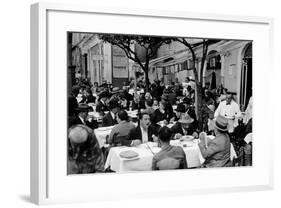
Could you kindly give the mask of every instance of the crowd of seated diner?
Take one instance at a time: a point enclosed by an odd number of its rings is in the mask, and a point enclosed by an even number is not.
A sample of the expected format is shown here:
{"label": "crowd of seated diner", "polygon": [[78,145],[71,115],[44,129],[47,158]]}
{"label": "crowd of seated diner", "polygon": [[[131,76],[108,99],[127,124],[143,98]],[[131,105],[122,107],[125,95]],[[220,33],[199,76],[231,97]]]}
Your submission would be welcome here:
{"label": "crowd of seated diner", "polygon": [[[202,126],[198,122],[195,110],[195,82],[187,76],[186,83],[173,82],[169,86],[158,80],[148,86],[141,82],[136,83],[132,81],[124,84],[121,89],[105,82],[99,85],[96,81],[93,86],[88,79],[77,80],[68,97],[68,170],[68,174],[102,172],[108,150],[100,148],[93,130],[102,127],[114,126],[107,138],[108,148],[121,145],[130,146],[136,146],[148,142],[158,142],[161,148],[160,152],[153,156],[152,170],[173,169],[179,169],[188,168],[182,148],[170,145],[170,140],[179,139],[186,135],[191,135],[200,140],[199,149],[206,160],[201,167],[220,167],[238,165],[252,165],[251,156],[245,163],[245,155],[251,155],[252,142],[247,143],[243,140],[252,130],[252,99],[250,99],[248,106],[242,116],[241,110],[231,94],[222,85],[215,89],[210,89],[210,85],[206,83],[202,100]],[[230,142],[238,154],[236,163],[230,164]],[[216,136],[212,141],[207,141],[201,131]],[[133,119],[127,114],[132,111],[137,111],[138,117]],[[95,112],[100,115],[99,120],[89,112]]]}

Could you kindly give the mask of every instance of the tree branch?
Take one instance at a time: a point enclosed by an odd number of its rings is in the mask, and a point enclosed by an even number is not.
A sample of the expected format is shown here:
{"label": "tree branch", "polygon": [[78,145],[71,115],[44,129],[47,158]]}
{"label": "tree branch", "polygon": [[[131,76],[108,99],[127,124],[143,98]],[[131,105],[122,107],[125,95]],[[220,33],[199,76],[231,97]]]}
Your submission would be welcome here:
{"label": "tree branch", "polygon": [[202,57],[200,71],[200,82],[203,83],[203,75],[204,65],[207,57],[208,47],[208,40],[205,40],[204,38],[203,42],[203,46]]}

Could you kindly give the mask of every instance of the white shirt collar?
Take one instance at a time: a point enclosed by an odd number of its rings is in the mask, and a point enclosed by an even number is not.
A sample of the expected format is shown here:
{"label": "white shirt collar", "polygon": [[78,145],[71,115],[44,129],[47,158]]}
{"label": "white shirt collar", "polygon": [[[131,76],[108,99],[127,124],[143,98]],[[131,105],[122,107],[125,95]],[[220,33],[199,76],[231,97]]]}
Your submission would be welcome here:
{"label": "white shirt collar", "polygon": [[142,135],[142,142],[144,143],[148,142],[148,129],[146,130],[142,127],[140,127]]}
{"label": "white shirt collar", "polygon": [[85,123],[85,122],[83,118],[79,116],[78,116],[80,120],[81,120],[84,125]]}
{"label": "white shirt collar", "polygon": [[110,111],[112,118],[115,119],[115,114],[111,111]]}

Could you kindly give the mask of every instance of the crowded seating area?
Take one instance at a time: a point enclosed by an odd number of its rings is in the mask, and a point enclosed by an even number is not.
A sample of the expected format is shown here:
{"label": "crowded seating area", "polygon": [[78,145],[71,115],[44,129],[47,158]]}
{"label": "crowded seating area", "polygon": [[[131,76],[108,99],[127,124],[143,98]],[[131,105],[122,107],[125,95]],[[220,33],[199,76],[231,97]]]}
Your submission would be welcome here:
{"label": "crowded seating area", "polygon": [[133,80],[123,83],[122,88],[114,87],[105,81],[104,83],[92,83],[87,79],[78,79],[72,87],[68,97],[68,174],[103,173],[115,172],[119,173],[137,171],[184,169],[223,167],[252,166],[252,97],[249,101],[247,106],[239,106],[235,100],[235,95],[222,86],[212,89],[208,82],[204,85],[200,115],[202,119],[198,119],[198,111],[196,107],[196,86],[193,78],[187,77],[185,82],[181,83],[177,82],[166,85],[157,79],[147,87],[142,81]]}

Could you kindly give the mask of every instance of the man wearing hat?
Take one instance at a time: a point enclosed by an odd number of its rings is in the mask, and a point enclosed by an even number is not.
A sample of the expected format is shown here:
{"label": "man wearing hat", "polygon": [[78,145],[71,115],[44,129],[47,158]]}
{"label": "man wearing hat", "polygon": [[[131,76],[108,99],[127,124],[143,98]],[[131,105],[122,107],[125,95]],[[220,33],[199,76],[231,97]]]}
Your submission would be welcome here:
{"label": "man wearing hat", "polygon": [[173,131],[173,136],[175,139],[179,139],[180,138],[184,135],[193,135],[193,134],[195,131],[192,124],[194,121],[193,117],[192,119],[187,113],[183,115],[181,119],[179,119],[179,121],[171,127],[172,133]]}
{"label": "man wearing hat", "polygon": [[110,111],[103,117],[102,122],[102,126],[104,127],[108,126],[112,126],[116,124],[117,124],[116,115],[117,112],[119,111],[120,107],[117,99],[114,99],[110,100],[108,104],[109,104],[109,107],[108,107]]}
{"label": "man wearing hat", "polygon": [[74,85],[71,90],[71,92],[69,96],[68,97],[68,116],[74,116],[75,114],[75,110],[78,106],[78,103],[76,98],[79,93],[80,88],[78,87],[80,86]]}
{"label": "man wearing hat", "polygon": [[79,103],[84,103],[88,104],[89,103],[94,103],[96,102],[96,98],[97,97],[93,96],[92,90],[90,88],[86,88],[83,92],[82,99]]}
{"label": "man wearing hat", "polygon": [[228,133],[228,120],[224,117],[219,115],[216,119],[214,126],[215,138],[211,140],[212,139],[208,139],[200,134],[199,138],[200,138],[199,148],[203,157],[205,158],[205,162],[204,162],[203,166],[208,167],[228,167],[231,165],[230,158],[230,139]]}
{"label": "man wearing hat", "polygon": [[92,130],[88,127],[84,125],[79,124],[69,128],[68,135],[68,155],[67,174],[78,174],[89,173],[104,172],[104,157],[100,148],[97,140]]}
{"label": "man wearing hat", "polygon": [[109,111],[109,110],[106,104],[106,100],[110,97],[110,95],[108,91],[104,91],[100,93],[98,97],[99,97],[98,104],[97,102],[96,108],[96,112],[102,112]]}
{"label": "man wearing hat", "polygon": [[74,125],[81,124],[85,125],[91,128],[97,128],[98,124],[97,125],[97,121],[91,120],[93,121],[89,121],[88,118],[88,112],[92,110],[92,108],[86,104],[82,103],[81,105],[80,103],[76,109],[76,115],[73,117],[69,117],[69,121],[68,126],[70,127]]}

